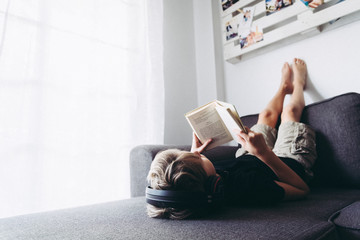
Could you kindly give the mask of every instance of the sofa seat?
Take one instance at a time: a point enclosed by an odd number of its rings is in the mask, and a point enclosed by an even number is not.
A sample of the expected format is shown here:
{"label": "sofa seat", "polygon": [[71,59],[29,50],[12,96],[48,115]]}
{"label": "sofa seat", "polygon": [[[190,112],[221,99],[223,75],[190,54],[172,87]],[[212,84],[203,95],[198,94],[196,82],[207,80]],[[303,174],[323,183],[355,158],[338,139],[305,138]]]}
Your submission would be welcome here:
{"label": "sofa seat", "polygon": [[152,239],[156,240],[169,239],[266,239],[288,240],[293,239],[336,239],[335,226],[327,220],[332,214],[358,200],[360,195],[360,190],[334,189],[322,189],[313,190],[306,200],[283,202],[273,207],[224,207],[220,210],[202,219],[177,220],[152,219],[147,217],[145,198],[141,197],[77,208],[14,217],[0,220],[0,240],[25,240],[34,239],[38,240],[59,239],[84,239],[88,240],[95,239]]}
{"label": "sofa seat", "polygon": [[[139,146],[133,149],[130,156],[131,199],[71,209],[0,219],[0,240],[84,239],[88,240],[97,239],[203,239],[245,239],[304,240],[321,239],[332,240],[357,238],[359,222],[360,176],[360,93],[348,93],[305,106],[301,121],[313,127],[317,134],[317,146],[318,158],[314,167],[315,176],[310,186],[311,192],[305,200],[282,202],[272,207],[226,206],[216,212],[207,215],[202,218],[177,221],[164,219],[153,219],[146,216],[145,189],[147,185],[146,177],[153,159],[158,152],[170,148],[177,148],[189,150],[191,146],[151,145]],[[209,159],[214,162],[233,158],[238,147],[222,146],[203,152]],[[244,124],[250,127],[257,122],[258,114],[254,114],[242,117]]]}
{"label": "sofa seat", "polygon": [[360,239],[360,201],[358,201],[354,203],[337,212],[331,216],[330,220],[336,227],[336,231],[340,239],[352,240],[356,240]]}

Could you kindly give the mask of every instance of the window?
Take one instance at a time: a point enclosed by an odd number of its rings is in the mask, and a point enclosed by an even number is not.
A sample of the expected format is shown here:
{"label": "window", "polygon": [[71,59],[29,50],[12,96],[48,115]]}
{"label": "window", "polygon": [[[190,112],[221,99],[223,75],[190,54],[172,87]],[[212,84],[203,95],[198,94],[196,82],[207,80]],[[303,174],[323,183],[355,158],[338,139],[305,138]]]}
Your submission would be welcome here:
{"label": "window", "polygon": [[162,41],[162,1],[131,0],[125,1],[113,0],[9,0],[0,2],[0,190],[0,218],[8,216],[115,200],[129,197],[129,175],[128,156],[130,149],[136,145],[149,143],[154,144],[163,142],[163,108]]}

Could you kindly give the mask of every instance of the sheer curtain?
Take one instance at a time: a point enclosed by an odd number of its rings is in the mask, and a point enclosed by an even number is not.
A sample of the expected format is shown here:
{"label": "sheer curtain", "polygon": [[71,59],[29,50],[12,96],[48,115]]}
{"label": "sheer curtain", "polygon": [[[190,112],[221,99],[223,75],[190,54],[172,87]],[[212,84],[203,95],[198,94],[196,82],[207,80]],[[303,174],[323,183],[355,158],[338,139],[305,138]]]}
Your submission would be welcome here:
{"label": "sheer curtain", "polygon": [[163,140],[164,102],[162,60],[162,0],[0,0],[0,218],[9,216],[116,200],[129,197],[129,150],[137,144],[161,144]]}

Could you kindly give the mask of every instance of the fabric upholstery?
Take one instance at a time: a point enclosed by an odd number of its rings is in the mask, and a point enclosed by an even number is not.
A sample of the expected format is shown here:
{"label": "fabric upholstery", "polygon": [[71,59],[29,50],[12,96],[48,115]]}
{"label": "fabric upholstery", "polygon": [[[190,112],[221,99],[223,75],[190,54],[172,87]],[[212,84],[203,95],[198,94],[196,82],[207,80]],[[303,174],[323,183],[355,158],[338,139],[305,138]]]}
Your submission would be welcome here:
{"label": "fabric upholstery", "polygon": [[171,148],[175,148],[183,150],[188,150],[189,152],[191,146],[186,146],[164,145],[145,145],[136,147],[131,151],[130,156],[130,179],[131,177],[130,185],[131,197],[144,196],[145,194],[145,189],[147,185],[147,174],[149,171],[152,160],[158,152]]}
{"label": "fabric upholstery", "polygon": [[5,219],[0,219],[0,240],[27,240],[31,239],[42,240],[56,239],[77,240],[81,239],[88,240],[139,239],[155,240],[182,239],[186,240],[191,239],[207,240],[212,239],[242,239],[246,240],[259,239],[290,240],[297,239],[311,240],[316,239],[335,239],[335,226],[327,220],[332,213],[352,203],[360,195],[360,190],[330,189],[314,189],[306,201],[287,202],[271,207],[226,207],[203,218],[177,221],[176,220],[156,219],[148,218],[145,212],[146,208],[145,197],[140,197],[119,201],[89,206],[44,213],[22,216]]}
{"label": "fabric upholstery", "polygon": [[329,220],[333,223],[335,224],[337,233],[340,239],[341,239],[351,240],[360,239],[360,201],[357,201],[332,215]]}
{"label": "fabric upholstery", "polygon": [[356,93],[347,93],[324,101],[312,104],[306,107],[303,112],[302,121],[313,127],[317,135],[317,146],[318,158],[314,168],[314,184],[326,186],[348,186],[360,187],[360,98],[360,94]]}

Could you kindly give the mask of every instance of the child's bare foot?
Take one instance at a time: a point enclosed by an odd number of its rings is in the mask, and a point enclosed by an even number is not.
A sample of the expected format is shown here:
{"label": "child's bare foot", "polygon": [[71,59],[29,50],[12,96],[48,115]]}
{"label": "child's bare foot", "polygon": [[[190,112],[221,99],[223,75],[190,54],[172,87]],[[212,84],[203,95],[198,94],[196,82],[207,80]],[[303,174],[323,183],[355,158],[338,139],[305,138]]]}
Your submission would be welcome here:
{"label": "child's bare foot", "polygon": [[293,84],[291,78],[292,71],[290,66],[287,62],[283,64],[282,71],[282,79],[280,87],[282,91],[284,91],[285,94],[291,94],[293,91]]}
{"label": "child's bare foot", "polygon": [[294,75],[294,85],[299,85],[303,87],[301,88],[305,88],[307,73],[307,68],[306,64],[303,60],[296,58],[294,58],[292,66]]}

